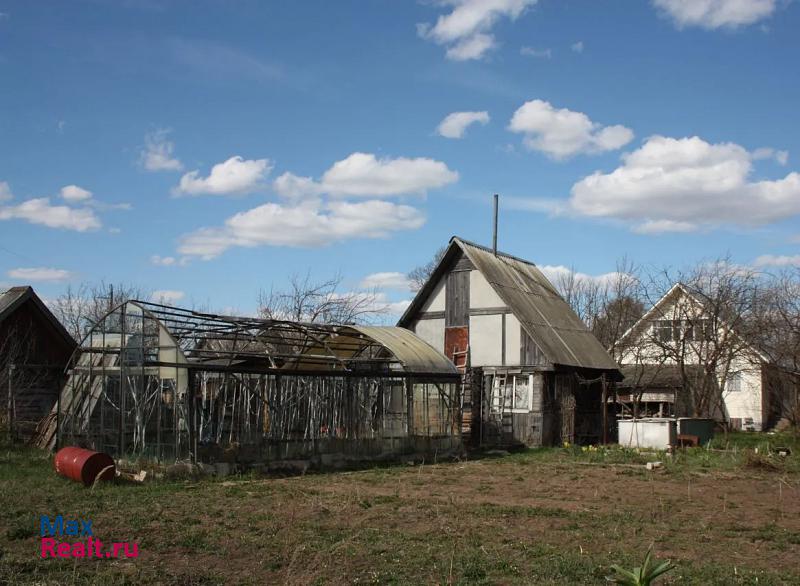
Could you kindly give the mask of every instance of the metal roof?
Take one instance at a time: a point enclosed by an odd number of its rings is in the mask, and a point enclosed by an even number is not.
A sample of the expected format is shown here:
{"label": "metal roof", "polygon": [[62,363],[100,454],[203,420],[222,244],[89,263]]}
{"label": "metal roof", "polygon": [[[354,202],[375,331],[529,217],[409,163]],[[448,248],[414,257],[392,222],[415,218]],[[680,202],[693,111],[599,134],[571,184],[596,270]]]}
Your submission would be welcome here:
{"label": "metal roof", "polygon": [[542,272],[531,262],[500,252],[495,253],[490,249],[454,236],[447,252],[429,280],[419,292],[397,325],[407,326],[444,271],[455,249],[460,249],[481,273],[520,322],[524,329],[552,364],[594,369],[619,371],[617,365],[602,345],[564,300]]}
{"label": "metal roof", "polygon": [[397,359],[401,361],[407,371],[416,372],[448,374],[458,374],[459,372],[452,362],[440,352],[410,331],[401,327],[389,326],[363,326],[355,325],[350,327],[386,347]]}

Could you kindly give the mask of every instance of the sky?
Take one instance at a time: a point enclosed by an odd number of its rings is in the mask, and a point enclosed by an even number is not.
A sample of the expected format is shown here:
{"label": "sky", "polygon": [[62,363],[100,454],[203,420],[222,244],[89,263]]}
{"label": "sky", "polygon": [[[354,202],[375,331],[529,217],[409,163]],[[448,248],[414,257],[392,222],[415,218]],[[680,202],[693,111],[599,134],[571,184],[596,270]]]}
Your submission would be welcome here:
{"label": "sky", "polygon": [[341,292],[375,290],[391,321],[412,296],[404,274],[426,261],[454,235],[491,245],[493,192],[500,194],[499,249],[535,262],[552,275],[569,268],[593,279],[613,271],[621,256],[644,266],[680,266],[729,254],[735,262],[765,269],[800,265],[800,3],[789,0],[331,0],[280,2],[248,0],[97,0],[0,2],[0,286],[30,284],[48,300],[83,282],[125,282],[139,285],[158,301],[245,314],[255,312],[259,290],[284,289],[293,274],[321,280],[341,276]]}

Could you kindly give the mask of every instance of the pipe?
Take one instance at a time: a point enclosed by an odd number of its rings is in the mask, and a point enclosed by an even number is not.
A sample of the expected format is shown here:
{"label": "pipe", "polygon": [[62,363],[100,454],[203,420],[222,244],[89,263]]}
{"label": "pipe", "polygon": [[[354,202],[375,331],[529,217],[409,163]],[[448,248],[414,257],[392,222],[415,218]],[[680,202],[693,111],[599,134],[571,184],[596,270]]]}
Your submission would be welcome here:
{"label": "pipe", "polygon": [[497,249],[498,227],[498,218],[499,196],[498,194],[494,194],[493,199],[494,212],[493,233],[493,244],[492,249],[495,256],[497,255]]}

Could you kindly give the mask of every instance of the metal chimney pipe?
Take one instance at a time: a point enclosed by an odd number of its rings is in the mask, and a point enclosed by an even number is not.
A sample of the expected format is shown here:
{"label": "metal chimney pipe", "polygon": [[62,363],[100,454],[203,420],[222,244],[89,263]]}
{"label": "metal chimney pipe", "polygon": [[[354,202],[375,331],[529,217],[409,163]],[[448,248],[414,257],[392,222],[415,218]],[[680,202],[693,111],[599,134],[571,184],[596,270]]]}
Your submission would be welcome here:
{"label": "metal chimney pipe", "polygon": [[493,199],[494,212],[493,233],[493,242],[492,249],[495,256],[497,255],[497,248],[498,226],[498,218],[499,196],[498,194],[494,194]]}

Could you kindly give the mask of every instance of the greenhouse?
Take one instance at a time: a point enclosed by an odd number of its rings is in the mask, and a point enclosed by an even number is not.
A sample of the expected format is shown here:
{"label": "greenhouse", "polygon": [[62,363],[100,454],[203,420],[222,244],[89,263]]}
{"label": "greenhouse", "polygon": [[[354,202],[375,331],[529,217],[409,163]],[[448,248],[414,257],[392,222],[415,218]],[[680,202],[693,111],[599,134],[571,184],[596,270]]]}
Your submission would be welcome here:
{"label": "greenhouse", "polygon": [[459,372],[447,358],[409,331],[396,327],[314,324],[208,314],[142,301],[128,301],[116,307],[94,325],[73,355],[68,370],[68,379],[48,420],[43,425],[39,441],[46,448],[75,445],[110,453],[113,457],[161,462],[234,462],[246,465],[282,460],[305,460],[322,465],[334,455],[352,460],[390,459],[405,454],[433,453],[444,454],[460,449],[459,408]]}

